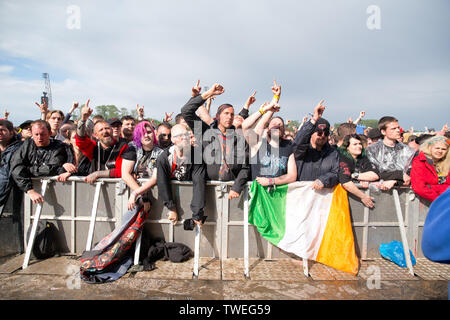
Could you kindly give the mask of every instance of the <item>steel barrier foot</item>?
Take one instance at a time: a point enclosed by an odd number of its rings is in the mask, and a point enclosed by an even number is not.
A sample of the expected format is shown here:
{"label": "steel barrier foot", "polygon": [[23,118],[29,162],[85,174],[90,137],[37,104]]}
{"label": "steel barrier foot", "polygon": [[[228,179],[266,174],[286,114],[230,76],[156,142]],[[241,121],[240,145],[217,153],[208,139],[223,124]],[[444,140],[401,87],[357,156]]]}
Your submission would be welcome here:
{"label": "steel barrier foot", "polygon": [[200,245],[201,229],[199,225],[196,225],[195,228],[195,237],[194,256],[194,265],[193,274],[194,278],[198,278],[199,270],[199,265]]}
{"label": "steel barrier foot", "polygon": [[303,268],[303,272],[306,277],[309,277],[309,272],[308,259],[304,258],[302,258]]}
{"label": "steel barrier foot", "polygon": [[248,233],[249,229],[248,216],[249,205],[248,194],[248,185],[244,190],[244,276],[247,280],[248,279],[250,278],[249,271],[249,237]]}
{"label": "steel barrier foot", "polygon": [[406,232],[403,220],[403,218],[398,192],[396,189],[393,189],[393,193],[396,211],[397,217],[399,223],[399,227],[405,256],[407,266],[409,270],[409,274],[413,276],[415,276],[411,260],[409,246],[407,241]]}
{"label": "steel barrier foot", "polygon": [[[36,212],[35,213],[32,227],[29,239],[28,239],[25,256],[24,261],[22,267],[22,269],[26,269],[28,266],[31,255],[31,252],[33,247],[37,229],[38,224],[42,210],[43,204],[39,203],[36,208]],[[44,198],[47,188],[49,181],[50,180],[43,180],[42,182],[41,193],[42,197]]]}
{"label": "steel barrier foot", "polygon": [[94,198],[94,202],[91,214],[91,218],[89,228],[88,237],[86,247],[86,251],[90,251],[92,247],[92,243],[94,234],[95,223],[97,212],[99,200],[100,195],[101,187],[103,183],[102,181],[96,183],[96,188]]}

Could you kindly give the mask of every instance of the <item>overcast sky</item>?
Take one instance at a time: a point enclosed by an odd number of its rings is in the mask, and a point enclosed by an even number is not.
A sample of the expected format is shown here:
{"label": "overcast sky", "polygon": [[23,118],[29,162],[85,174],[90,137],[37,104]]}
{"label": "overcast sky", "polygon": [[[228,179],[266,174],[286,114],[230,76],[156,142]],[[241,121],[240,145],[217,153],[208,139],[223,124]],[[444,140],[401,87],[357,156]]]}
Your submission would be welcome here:
{"label": "overcast sky", "polygon": [[[178,112],[190,96],[190,90],[198,78],[201,85],[222,84],[227,91],[213,102],[213,112],[222,103],[232,103],[238,112],[249,95],[256,89],[256,102],[251,111],[256,111],[260,104],[271,99],[270,87],[274,78],[282,87],[280,115],[286,119],[298,120],[312,110],[317,102],[324,98],[327,108],[324,115],[331,123],[343,122],[349,117],[356,118],[361,110],[366,110],[366,119],[378,119],[386,114],[399,117],[401,126],[421,130],[425,126],[439,129],[446,123],[450,123],[450,19],[450,0],[421,1],[337,0],[321,1],[244,1],[171,0],[161,1],[10,1],[0,0],[0,114],[6,109],[11,113],[9,118],[17,125],[26,120],[39,118],[39,111],[34,102],[39,100],[44,88],[43,71],[50,74],[53,108],[67,112],[74,100],[83,103],[90,97],[92,106],[111,104],[131,110],[143,104],[146,116],[161,119],[166,111]],[[372,4],[379,8],[379,16],[366,10]],[[380,29],[368,29],[367,20],[373,24],[379,22]],[[68,10],[72,5],[81,11],[77,20],[76,12]],[[80,28],[74,28],[78,20]]]}

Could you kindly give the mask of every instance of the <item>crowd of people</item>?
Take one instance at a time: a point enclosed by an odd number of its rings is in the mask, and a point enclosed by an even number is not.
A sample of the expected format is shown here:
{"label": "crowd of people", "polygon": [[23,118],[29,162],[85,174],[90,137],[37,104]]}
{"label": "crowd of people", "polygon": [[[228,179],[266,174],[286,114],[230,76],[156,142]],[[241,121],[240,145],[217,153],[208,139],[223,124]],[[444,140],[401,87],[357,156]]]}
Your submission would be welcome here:
{"label": "crowd of people", "polygon": [[[297,181],[311,181],[313,189],[331,188],[340,183],[350,193],[359,198],[364,205],[372,209],[375,205],[374,198],[362,191],[370,187],[379,190],[389,190],[396,186],[411,186],[416,195],[432,202],[450,186],[450,136],[446,125],[441,131],[418,135],[403,130],[394,116],[382,116],[376,128],[363,128],[358,124],[365,115],[363,110],[355,121],[349,120],[333,128],[323,116],[326,108],[322,99],[307,117],[302,118],[299,128],[291,126],[280,115],[281,86],[274,81],[271,91],[274,97],[250,114],[250,108],[256,102],[255,92],[248,97],[238,115],[231,103],[218,106],[216,113],[212,116],[211,105],[215,97],[224,94],[225,88],[217,83],[203,91],[198,80],[191,90],[191,96],[172,121],[172,113],[166,113],[163,121],[157,126],[144,118],[144,107],[137,105],[138,117],[125,116],[121,118],[106,119],[93,113],[88,100],[81,109],[79,120],[71,120],[72,113],[80,106],[75,102],[66,114],[60,110],[49,110],[46,102],[36,103],[41,113],[40,119],[26,121],[17,127],[6,119],[0,119],[0,207],[2,211],[13,187],[25,192],[35,204],[45,200],[40,193],[34,190],[31,177],[57,176],[57,180],[64,182],[71,176],[83,176],[85,181],[91,184],[104,177],[121,178],[131,190],[128,206],[130,210],[140,204],[147,211],[151,210],[149,191],[157,185],[159,198],[168,210],[168,218],[175,224],[178,220],[177,206],[170,184],[170,180],[193,181],[193,195],[191,203],[192,219],[186,219],[185,228],[190,229],[205,222],[205,186],[207,180],[232,181],[229,199],[238,198],[248,182],[255,181],[270,188]],[[140,178],[148,179],[141,184]]]}

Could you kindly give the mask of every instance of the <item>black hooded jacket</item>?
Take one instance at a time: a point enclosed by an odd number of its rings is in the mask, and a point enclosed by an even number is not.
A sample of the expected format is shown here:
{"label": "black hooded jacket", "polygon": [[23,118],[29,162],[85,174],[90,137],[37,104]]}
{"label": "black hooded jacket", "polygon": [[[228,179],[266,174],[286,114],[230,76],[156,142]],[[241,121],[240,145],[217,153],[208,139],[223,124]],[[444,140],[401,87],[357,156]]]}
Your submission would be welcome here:
{"label": "black hooded jacket", "polygon": [[[197,140],[202,142],[203,152],[203,161],[206,165],[208,179],[213,180],[219,180],[219,170],[221,166],[221,160],[223,156],[223,146],[228,147],[225,157],[229,170],[226,174],[222,176],[222,181],[235,181],[231,189],[236,192],[240,193],[250,178],[249,151],[248,145],[243,135],[238,134],[233,126],[228,130],[227,135],[223,135],[218,126],[218,121],[214,120],[209,126],[196,115],[196,110],[206,102],[199,94],[189,100],[181,110],[182,116],[196,136]],[[199,132],[200,127],[202,136],[198,138]]]}
{"label": "black hooded jacket", "polygon": [[11,140],[9,144],[5,150],[1,153],[0,164],[0,207],[4,205],[7,202],[11,188],[12,184],[11,185],[12,180],[10,179],[11,175],[11,159],[13,155],[18,149],[22,145],[22,141],[15,135]]}
{"label": "black hooded jacket", "polygon": [[297,181],[314,181],[318,179],[323,183],[325,188],[331,188],[338,184],[339,160],[339,155],[335,148],[331,147],[327,142],[321,150],[320,152],[311,146],[310,139],[315,130],[315,126],[309,120],[300,129],[295,138],[293,145],[295,158],[297,166]]}

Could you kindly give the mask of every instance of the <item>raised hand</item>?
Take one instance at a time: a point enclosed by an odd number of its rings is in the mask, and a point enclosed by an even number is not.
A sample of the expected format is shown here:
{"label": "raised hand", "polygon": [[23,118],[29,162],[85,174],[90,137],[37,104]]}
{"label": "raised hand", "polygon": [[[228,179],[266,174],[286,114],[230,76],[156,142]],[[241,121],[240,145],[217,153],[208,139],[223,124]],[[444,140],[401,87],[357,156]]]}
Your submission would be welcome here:
{"label": "raised hand", "polygon": [[144,107],[143,105],[141,106],[140,107],[138,103],[137,105],[137,111],[138,115],[143,117],[144,113]]}
{"label": "raised hand", "polygon": [[245,103],[244,108],[249,109],[250,105],[252,105],[256,100],[255,96],[256,92],[255,90],[254,93],[250,96],[249,97]]}
{"label": "raised hand", "polygon": [[442,127],[441,131],[439,131],[435,134],[438,135],[444,136],[445,134],[448,130],[448,125],[446,124]]}
{"label": "raised hand", "polygon": [[279,111],[280,110],[280,106],[275,102],[272,100],[270,103],[266,102],[261,105],[260,109],[262,109],[264,113],[270,111],[274,112],[274,113]]}
{"label": "raised hand", "polygon": [[280,97],[281,93],[281,86],[280,86],[277,84],[275,78],[273,81],[273,86],[271,88],[273,94],[279,97]]}
{"label": "raised hand", "polygon": [[168,122],[172,121],[172,116],[174,112],[172,112],[169,114],[165,112],[164,122]]}
{"label": "raised hand", "polygon": [[272,110],[275,114],[275,112],[279,112],[280,110],[280,105],[277,103],[276,103],[272,105]]}
{"label": "raised hand", "polygon": [[83,121],[87,121],[87,120],[91,115],[93,112],[93,111],[89,106],[90,99],[88,99],[86,103],[81,110],[81,118]]}
{"label": "raised hand", "polygon": [[213,84],[211,88],[207,91],[202,94],[202,98],[205,100],[206,100],[217,95],[220,95],[225,92],[225,90],[221,84],[216,83],[214,84]]}
{"label": "raised hand", "polygon": [[76,109],[78,108],[79,104],[78,102],[73,102],[72,105],[71,110],[70,108],[69,112],[71,115],[75,110]]}
{"label": "raised hand", "polygon": [[5,109],[4,115],[4,119],[8,119],[8,117],[10,113],[6,110]]}
{"label": "raised hand", "polygon": [[200,82],[200,80],[197,80],[197,82],[195,86],[191,89],[191,93],[192,97],[194,97],[200,94],[201,90],[201,88],[199,84]]}
{"label": "raised hand", "polygon": [[326,107],[326,106],[323,105],[324,99],[322,99],[316,106],[314,109],[313,118],[316,122],[319,118],[321,118]]}
{"label": "raised hand", "polygon": [[213,96],[220,95],[225,92],[225,90],[222,85],[216,83],[207,91],[211,92],[212,97]]}
{"label": "raised hand", "polygon": [[359,118],[362,119],[365,115],[365,111],[364,110],[360,112]]}
{"label": "raised hand", "polygon": [[41,104],[40,104],[37,102],[34,103],[40,108],[41,113],[47,113],[48,111],[48,104],[46,100],[44,98],[44,102]]}

